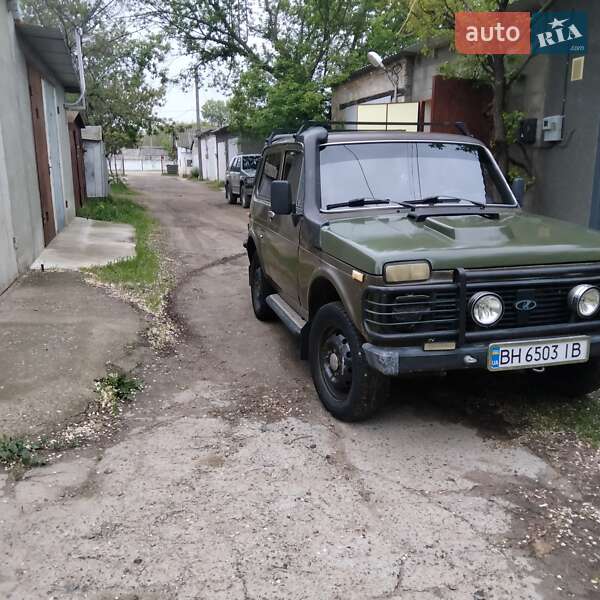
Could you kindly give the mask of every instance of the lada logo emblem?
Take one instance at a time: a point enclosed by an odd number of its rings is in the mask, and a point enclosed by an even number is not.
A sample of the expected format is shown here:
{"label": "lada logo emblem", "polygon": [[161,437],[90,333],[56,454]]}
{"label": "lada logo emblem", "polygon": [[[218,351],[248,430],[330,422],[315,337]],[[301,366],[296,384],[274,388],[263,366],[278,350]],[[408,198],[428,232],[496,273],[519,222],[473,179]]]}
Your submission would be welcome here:
{"label": "lada logo emblem", "polygon": [[534,309],[537,305],[536,301],[532,299],[522,299],[524,300],[520,300],[515,303],[515,308],[520,311],[530,311]]}

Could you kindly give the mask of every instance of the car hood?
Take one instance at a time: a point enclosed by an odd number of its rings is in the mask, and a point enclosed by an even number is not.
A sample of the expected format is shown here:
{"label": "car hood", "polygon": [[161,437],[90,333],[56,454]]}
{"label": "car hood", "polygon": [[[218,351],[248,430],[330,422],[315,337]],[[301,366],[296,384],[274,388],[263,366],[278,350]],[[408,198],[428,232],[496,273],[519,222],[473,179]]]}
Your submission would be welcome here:
{"label": "car hood", "polygon": [[256,170],[254,169],[242,169],[241,173],[247,176],[251,177],[255,177],[256,174]]}
{"label": "car hood", "polygon": [[321,228],[321,247],[323,251],[365,272],[380,276],[384,264],[393,261],[428,260],[433,269],[478,268],[577,262],[600,261],[600,234],[577,225],[512,209],[501,213],[497,220],[475,215],[432,216],[420,221],[408,218],[406,214],[398,214],[357,217],[332,221]]}

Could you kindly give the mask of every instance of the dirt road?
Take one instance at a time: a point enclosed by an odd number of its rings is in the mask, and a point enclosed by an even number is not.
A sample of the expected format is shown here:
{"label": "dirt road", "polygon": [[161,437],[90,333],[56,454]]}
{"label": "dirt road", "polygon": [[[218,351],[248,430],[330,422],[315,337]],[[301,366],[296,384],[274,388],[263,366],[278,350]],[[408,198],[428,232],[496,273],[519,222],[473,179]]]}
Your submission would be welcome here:
{"label": "dirt road", "polygon": [[21,482],[0,474],[0,597],[15,599],[55,598],[128,599],[384,599],[512,599],[585,597],[576,576],[535,558],[524,539],[528,517],[519,508],[516,489],[567,486],[561,475],[530,451],[504,438],[482,434],[483,423],[466,422],[447,399],[461,394],[463,383],[425,380],[395,386],[394,400],[377,419],[356,426],[337,423],[323,410],[313,390],[306,363],[300,362],[294,340],[279,323],[265,324],[252,317],[247,280],[247,263],[242,247],[248,211],[225,203],[224,197],[201,184],[148,174],[129,180],[164,227],[179,281],[170,306],[183,331],[174,352],[157,356],[146,350],[146,363],[139,371],[147,387],[125,414],[121,434],[92,448],[69,451],[54,464],[31,470]]}

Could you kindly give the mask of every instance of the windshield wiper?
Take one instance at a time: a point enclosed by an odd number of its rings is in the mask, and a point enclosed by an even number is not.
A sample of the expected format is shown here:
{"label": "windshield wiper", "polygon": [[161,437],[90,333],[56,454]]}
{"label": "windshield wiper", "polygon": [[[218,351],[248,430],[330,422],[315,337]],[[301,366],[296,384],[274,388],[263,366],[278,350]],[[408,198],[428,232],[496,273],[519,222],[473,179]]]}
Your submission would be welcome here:
{"label": "windshield wiper", "polygon": [[471,199],[452,196],[444,195],[436,195],[414,200],[408,200],[403,203],[412,206],[420,204],[432,204],[445,203],[448,201],[463,201],[468,202],[481,208],[485,208],[487,203],[476,200]]}
{"label": "windshield wiper", "polygon": [[343,207],[359,207],[368,205],[381,204],[389,204],[393,202],[389,199],[377,199],[373,198],[359,197],[360,198],[355,198],[348,201],[326,205],[326,209],[331,209]]}

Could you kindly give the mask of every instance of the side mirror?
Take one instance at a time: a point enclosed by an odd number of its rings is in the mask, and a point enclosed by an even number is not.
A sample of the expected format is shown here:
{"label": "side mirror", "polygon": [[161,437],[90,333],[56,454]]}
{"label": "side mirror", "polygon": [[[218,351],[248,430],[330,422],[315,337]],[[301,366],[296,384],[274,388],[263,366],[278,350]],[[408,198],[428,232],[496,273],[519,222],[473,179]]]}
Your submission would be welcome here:
{"label": "side mirror", "polygon": [[292,197],[290,185],[288,181],[280,180],[276,180],[271,183],[271,210],[277,215],[288,215],[292,213],[293,206],[292,205]]}
{"label": "side mirror", "polygon": [[517,177],[513,179],[511,186],[512,191],[519,205],[522,205],[525,192],[525,181],[522,177]]}

